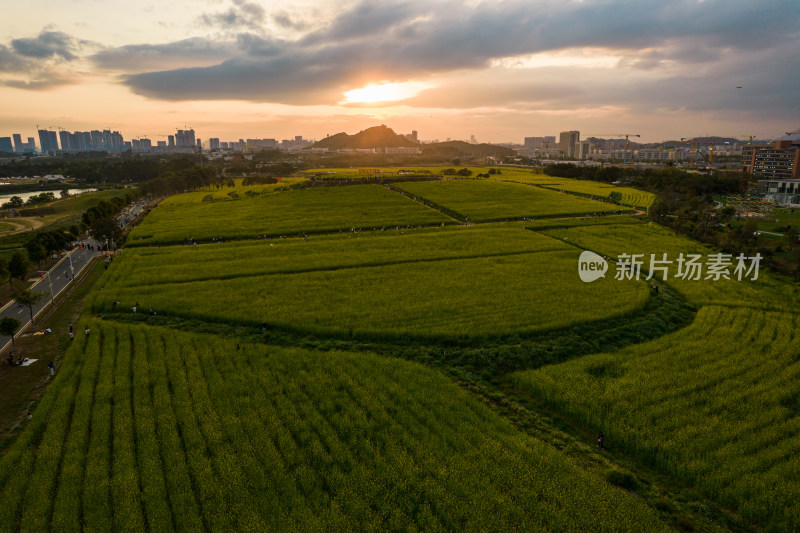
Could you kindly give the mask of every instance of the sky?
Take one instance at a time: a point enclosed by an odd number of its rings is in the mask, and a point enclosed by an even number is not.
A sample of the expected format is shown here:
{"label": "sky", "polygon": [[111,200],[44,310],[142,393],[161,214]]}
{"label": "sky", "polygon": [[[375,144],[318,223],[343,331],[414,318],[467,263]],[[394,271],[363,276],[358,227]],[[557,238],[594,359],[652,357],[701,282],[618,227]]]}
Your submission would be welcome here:
{"label": "sky", "polygon": [[472,134],[479,142],[523,142],[524,137],[554,135],[566,130],[579,130],[582,137],[639,134],[642,142],[655,142],[703,135],[777,137],[800,127],[800,0],[504,0],[347,1],[185,0],[124,2],[103,0],[30,0],[4,3],[0,31],[0,136],[35,136],[36,127],[74,130],[118,129],[126,139],[148,136],[154,143],[188,126],[201,138],[218,137],[223,141],[242,138],[313,139],[384,124],[403,134],[416,130],[422,140],[469,139]]}

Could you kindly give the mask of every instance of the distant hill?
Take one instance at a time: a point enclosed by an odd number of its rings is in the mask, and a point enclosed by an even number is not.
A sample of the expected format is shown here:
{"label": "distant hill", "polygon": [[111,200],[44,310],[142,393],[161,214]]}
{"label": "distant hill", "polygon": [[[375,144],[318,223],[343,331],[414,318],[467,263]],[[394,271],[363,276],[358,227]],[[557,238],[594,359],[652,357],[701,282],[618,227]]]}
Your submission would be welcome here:
{"label": "distant hill", "polygon": [[462,158],[475,157],[498,156],[514,156],[514,150],[496,145],[486,144],[472,144],[462,141],[449,141],[447,142],[419,145],[421,151],[423,155],[438,156],[444,158]]}
{"label": "distant hill", "polygon": [[364,130],[354,135],[349,135],[346,133],[339,133],[328,137],[314,144],[312,148],[326,148],[332,151],[340,149],[363,149],[393,147],[412,147],[417,145],[403,136],[395,133],[392,129],[384,125],[381,125]]}
{"label": "distant hill", "polygon": [[[716,136],[710,136],[708,137],[699,137],[695,138],[695,141],[708,142],[714,142],[715,144],[736,143],[747,143],[746,139],[741,139],[720,137]],[[660,144],[662,148],[667,148],[686,147],[691,145],[691,139],[689,139],[684,141],[676,140],[667,141]]]}
{"label": "distant hill", "polygon": [[366,149],[390,147],[416,147],[420,149],[422,155],[439,159],[468,158],[480,158],[488,156],[511,156],[515,153],[512,149],[490,144],[472,144],[462,141],[452,141],[429,144],[416,144],[384,125],[366,129],[354,135],[339,133],[328,137],[314,144],[312,148],[326,148],[331,151],[343,149]]}

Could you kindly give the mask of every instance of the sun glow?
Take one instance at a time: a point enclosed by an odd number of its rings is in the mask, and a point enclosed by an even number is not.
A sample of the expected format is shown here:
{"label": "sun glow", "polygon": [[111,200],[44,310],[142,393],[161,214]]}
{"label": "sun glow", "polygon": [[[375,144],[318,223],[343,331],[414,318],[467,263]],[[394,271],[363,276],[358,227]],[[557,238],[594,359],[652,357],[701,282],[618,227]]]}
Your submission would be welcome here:
{"label": "sun glow", "polygon": [[344,99],[341,103],[345,104],[358,103],[371,103],[397,101],[407,99],[417,95],[420,92],[432,86],[430,84],[419,82],[406,82],[402,83],[392,83],[370,84],[362,88],[350,90],[344,93]]}

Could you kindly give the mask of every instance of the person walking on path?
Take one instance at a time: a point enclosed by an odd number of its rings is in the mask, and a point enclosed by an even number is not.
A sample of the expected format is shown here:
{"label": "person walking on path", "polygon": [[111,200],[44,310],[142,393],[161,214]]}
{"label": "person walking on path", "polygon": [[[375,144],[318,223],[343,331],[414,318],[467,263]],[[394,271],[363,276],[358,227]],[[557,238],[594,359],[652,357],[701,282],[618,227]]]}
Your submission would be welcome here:
{"label": "person walking on path", "polygon": [[55,366],[53,362],[51,360],[48,364],[48,367],[50,371],[50,375],[53,376],[55,376]]}
{"label": "person walking on path", "polygon": [[600,449],[604,449],[604,445],[605,437],[602,431],[598,433],[597,438],[597,445]]}

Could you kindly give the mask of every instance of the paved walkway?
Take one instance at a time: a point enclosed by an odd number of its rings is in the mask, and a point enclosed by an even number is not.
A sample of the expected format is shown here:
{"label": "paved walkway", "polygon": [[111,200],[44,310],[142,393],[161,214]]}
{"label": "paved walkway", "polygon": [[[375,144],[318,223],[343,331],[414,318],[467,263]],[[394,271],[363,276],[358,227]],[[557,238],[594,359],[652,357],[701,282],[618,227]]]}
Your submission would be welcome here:
{"label": "paved walkway", "polygon": [[[76,249],[68,253],[49,271],[45,274],[44,279],[36,282],[31,288],[31,292],[45,293],[48,297],[33,307],[35,318],[46,306],[50,305],[52,299],[70,286],[74,281],[74,277],[84,270],[92,258],[101,254],[98,243],[92,240],[83,240],[84,245],[83,249]],[[22,332],[30,323],[30,313],[27,307],[20,308],[15,301],[11,301],[0,310],[0,318],[10,316],[18,319],[22,324],[17,332]],[[63,334],[66,328],[66,324],[41,324],[42,326],[53,328],[54,333]],[[0,335],[0,352],[4,353],[11,343],[10,337]],[[95,248],[91,252],[85,245],[90,244]]]}

